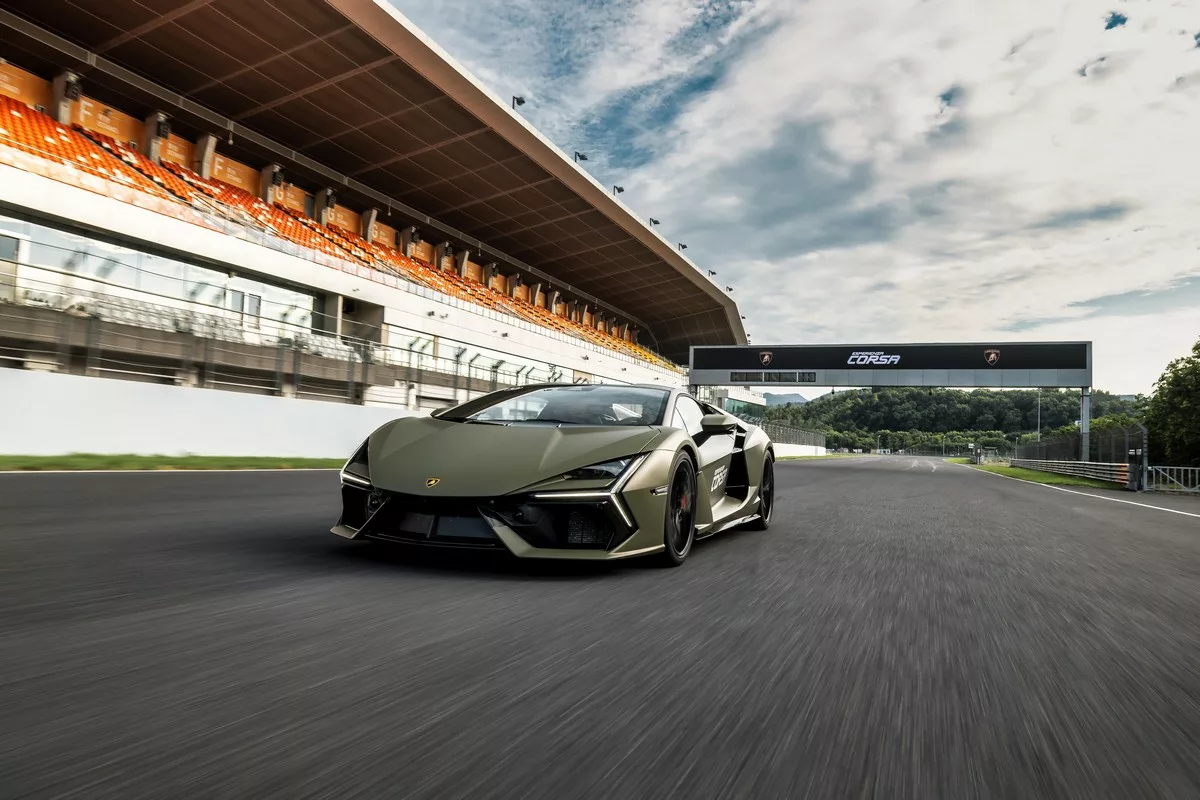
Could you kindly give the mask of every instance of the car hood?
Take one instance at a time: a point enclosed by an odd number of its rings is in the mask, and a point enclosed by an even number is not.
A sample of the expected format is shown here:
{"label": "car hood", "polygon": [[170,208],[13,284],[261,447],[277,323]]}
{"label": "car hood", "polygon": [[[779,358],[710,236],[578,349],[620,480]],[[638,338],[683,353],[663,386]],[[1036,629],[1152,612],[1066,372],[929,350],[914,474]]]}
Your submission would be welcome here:
{"label": "car hood", "polygon": [[[368,449],[369,469],[373,485],[385,490],[415,495],[477,497],[504,495],[577,468],[643,452],[665,434],[661,428],[612,426],[500,425],[450,422],[431,417],[409,417],[385,424],[371,436]],[[426,487],[427,480],[438,478],[436,486]]]}

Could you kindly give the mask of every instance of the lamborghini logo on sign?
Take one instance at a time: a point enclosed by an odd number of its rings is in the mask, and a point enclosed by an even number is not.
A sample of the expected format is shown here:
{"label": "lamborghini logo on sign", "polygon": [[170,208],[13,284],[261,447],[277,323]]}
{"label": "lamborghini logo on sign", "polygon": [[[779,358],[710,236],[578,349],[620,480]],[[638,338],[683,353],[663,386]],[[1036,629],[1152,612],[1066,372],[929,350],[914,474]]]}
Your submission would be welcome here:
{"label": "lamborghini logo on sign", "polygon": [[764,367],[769,366],[773,359],[773,353],[769,351],[764,351],[759,353],[760,362]]}
{"label": "lamborghini logo on sign", "polygon": [[429,477],[425,482],[426,488],[431,488],[435,486],[439,483],[441,479],[437,477]]}
{"label": "lamborghini logo on sign", "polygon": [[998,349],[989,349],[984,351],[985,359],[988,365],[994,366],[999,362],[1000,352]]}

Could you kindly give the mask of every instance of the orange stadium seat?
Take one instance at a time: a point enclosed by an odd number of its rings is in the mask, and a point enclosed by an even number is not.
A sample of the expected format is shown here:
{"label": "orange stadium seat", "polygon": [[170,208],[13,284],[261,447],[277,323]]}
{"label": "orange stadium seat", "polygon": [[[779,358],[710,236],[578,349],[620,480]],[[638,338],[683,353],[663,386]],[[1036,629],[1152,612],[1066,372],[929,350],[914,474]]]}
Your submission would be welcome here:
{"label": "orange stadium seat", "polygon": [[85,129],[76,124],[73,128],[118,158],[156,184],[170,192],[178,198],[190,203],[194,194],[188,185],[172,173],[143,155],[119,143],[110,136],[96,131]]}
{"label": "orange stadium seat", "polygon": [[123,162],[100,148],[80,133],[9,97],[0,95],[0,141],[32,155],[75,167],[118,183],[159,196],[168,196],[163,189]]}

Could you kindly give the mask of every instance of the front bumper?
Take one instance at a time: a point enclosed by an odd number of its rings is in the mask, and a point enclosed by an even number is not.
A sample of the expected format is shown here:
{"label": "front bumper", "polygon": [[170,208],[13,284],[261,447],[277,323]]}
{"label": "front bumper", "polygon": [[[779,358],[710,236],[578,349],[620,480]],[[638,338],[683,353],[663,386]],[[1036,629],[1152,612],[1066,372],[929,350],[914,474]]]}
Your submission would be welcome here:
{"label": "front bumper", "polygon": [[523,558],[587,560],[616,560],[662,551],[662,522],[665,512],[665,498],[648,490],[606,495],[602,493],[527,493],[497,497],[436,497],[395,493],[344,481],[342,487],[342,515],[331,532],[348,539],[386,541],[422,546],[501,551]]}

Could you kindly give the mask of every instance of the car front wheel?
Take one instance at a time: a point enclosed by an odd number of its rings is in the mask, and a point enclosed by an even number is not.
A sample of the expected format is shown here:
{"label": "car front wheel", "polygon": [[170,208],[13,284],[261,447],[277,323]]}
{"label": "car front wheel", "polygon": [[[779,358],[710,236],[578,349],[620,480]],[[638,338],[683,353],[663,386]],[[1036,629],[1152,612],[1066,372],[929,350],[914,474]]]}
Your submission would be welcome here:
{"label": "car front wheel", "polygon": [[660,557],[660,563],[664,566],[680,566],[689,554],[695,540],[695,508],[697,500],[697,485],[695,468],[689,456],[681,451],[676,457],[671,470],[664,524],[664,550]]}
{"label": "car front wheel", "polygon": [[759,493],[760,499],[758,517],[747,525],[750,530],[766,530],[770,525],[775,499],[775,483],[773,465],[773,456],[768,452],[764,457],[762,476]]}

